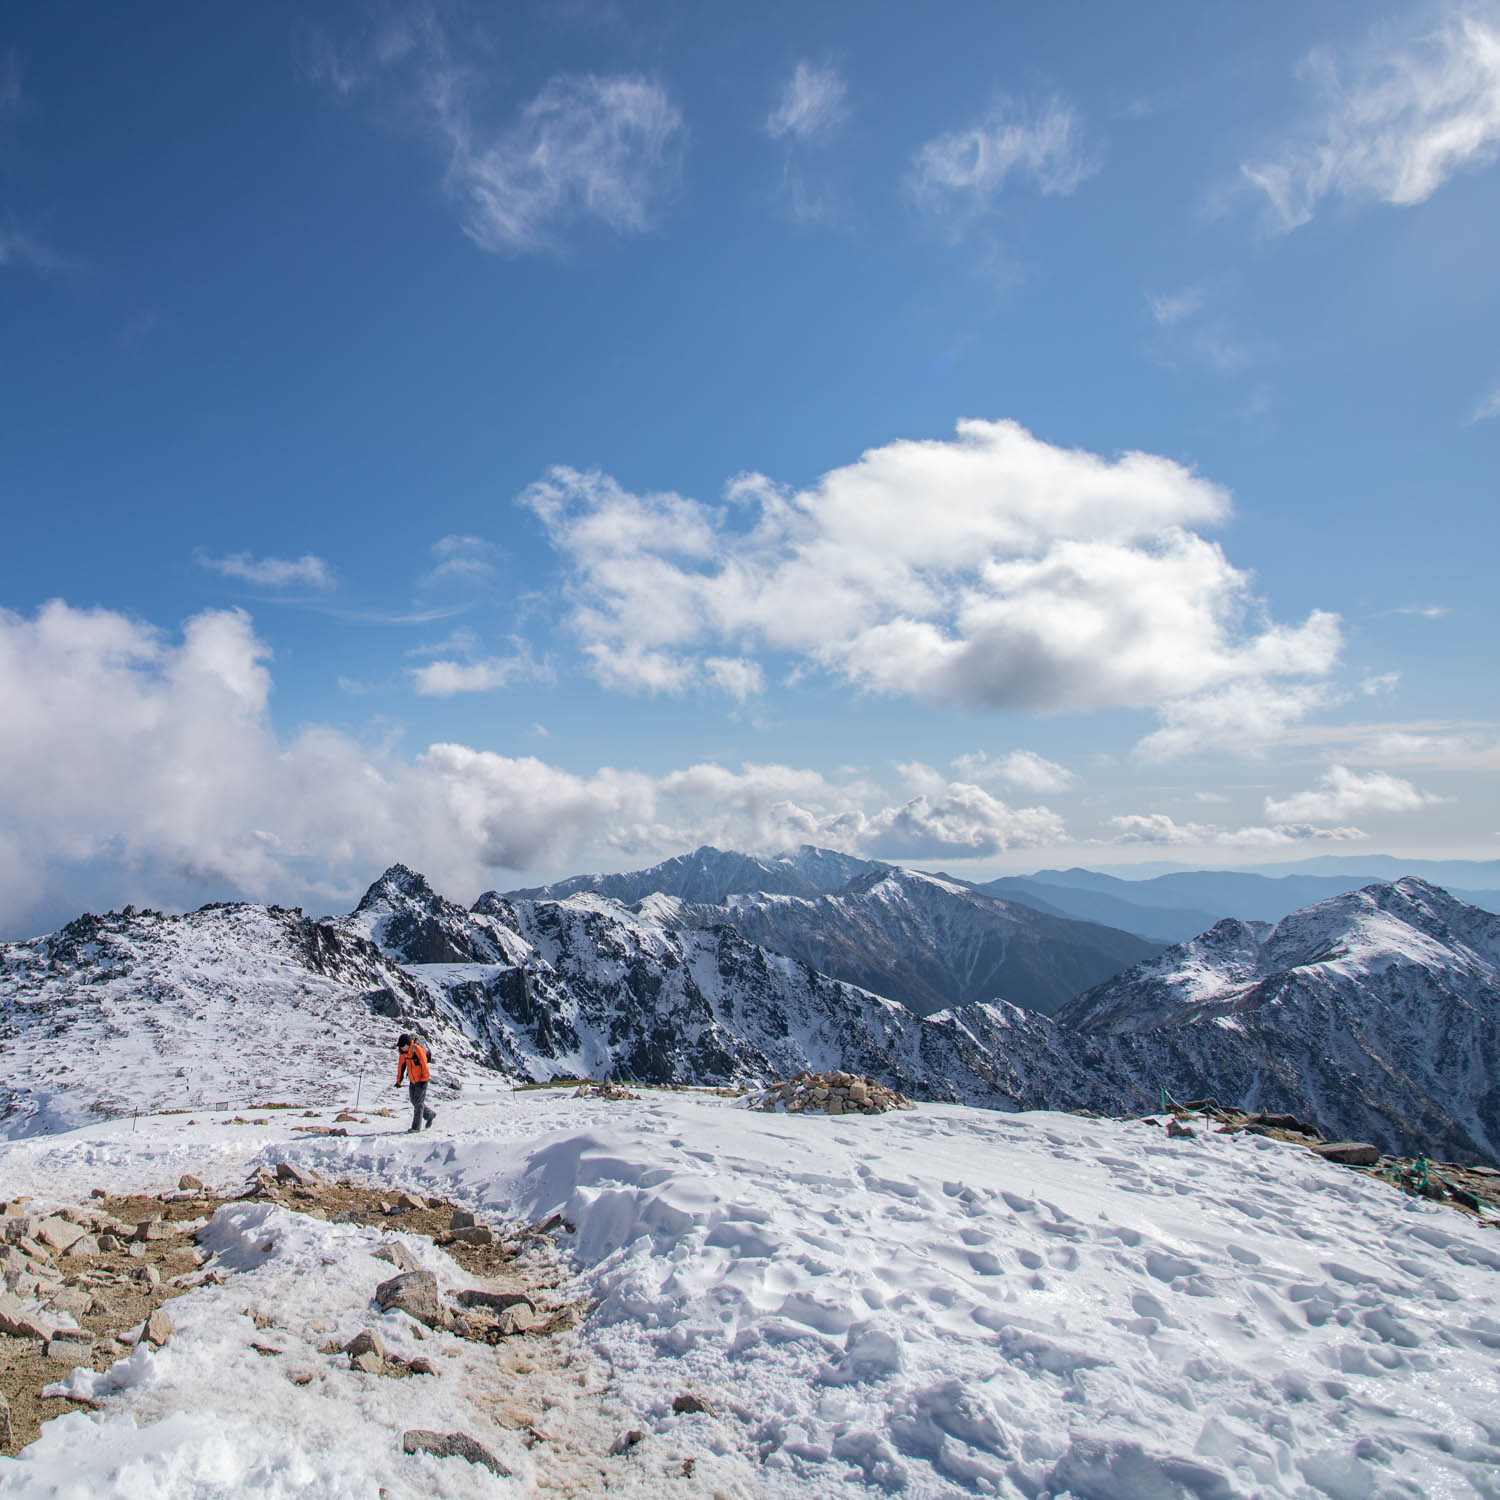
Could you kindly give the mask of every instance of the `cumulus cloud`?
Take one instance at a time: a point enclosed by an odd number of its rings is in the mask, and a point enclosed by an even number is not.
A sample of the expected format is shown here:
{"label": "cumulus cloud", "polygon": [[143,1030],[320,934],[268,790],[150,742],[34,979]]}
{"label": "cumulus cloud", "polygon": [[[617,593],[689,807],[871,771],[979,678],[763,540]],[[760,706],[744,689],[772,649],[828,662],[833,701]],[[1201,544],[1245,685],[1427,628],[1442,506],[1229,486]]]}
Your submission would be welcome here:
{"label": "cumulus cloud", "polygon": [[982,752],[960,756],[952,762],[952,767],[961,779],[978,784],[994,781],[1002,781],[1042,795],[1060,793],[1072,786],[1077,779],[1074,773],[1032,751],[1016,750],[1001,758],[991,758]]}
{"label": "cumulus cloud", "polygon": [[319,589],[331,588],[336,583],[332,571],[324,560],[312,554],[306,554],[293,560],[267,556],[258,558],[245,551],[216,557],[201,551],[196,554],[197,565],[227,577],[239,579],[262,588],[280,589],[298,586]]}
{"label": "cumulus cloud", "polygon": [[1321,201],[1333,196],[1405,206],[1424,202],[1457,172],[1488,166],[1500,155],[1500,25],[1490,7],[1456,9],[1436,27],[1420,36],[1397,39],[1378,33],[1350,57],[1322,48],[1306,56],[1299,70],[1320,96],[1320,110],[1300,134],[1271,159],[1244,165],[1244,177],[1265,193],[1274,226],[1287,231],[1311,220]]}
{"label": "cumulus cloud", "polygon": [[723,647],[792,654],[864,689],[971,706],[1072,712],[1111,707],[1158,708],[1171,717],[1152,754],[1179,753],[1207,742],[1230,710],[1255,703],[1260,730],[1287,723],[1321,701],[1321,687],[1285,680],[1319,678],[1332,669],[1342,642],[1337,617],[1318,611],[1297,627],[1267,621],[1245,575],[1193,528],[1225,519],[1230,499],[1222,489],[1166,458],[1130,452],[1113,459],[1045,443],[1014,422],[968,420],[953,441],[901,441],[877,448],[796,493],[755,474],[731,482],[720,506],[669,493],[633,495],[604,474],[557,467],[522,495],[566,563],[571,625],[596,678],[610,687],[676,693],[705,681],[703,654]]}
{"label": "cumulus cloud", "polygon": [[1439,797],[1420,791],[1409,782],[1379,770],[1362,775],[1342,765],[1332,765],[1315,787],[1280,801],[1269,797],[1265,801],[1266,817],[1281,821],[1325,822],[1368,812],[1396,813],[1414,811],[1441,801]]}
{"label": "cumulus cloud", "polygon": [[817,65],[801,59],[781,89],[776,103],[764,123],[765,132],[774,139],[790,138],[803,143],[813,143],[830,138],[848,117],[847,96],[847,81],[839,70],[831,65]]}
{"label": "cumulus cloud", "polygon": [[86,863],[118,869],[168,871],[179,884],[254,897],[342,899],[394,858],[421,868],[445,889],[473,894],[498,880],[497,872],[556,867],[577,857],[658,856],[706,841],[766,850],[808,840],[887,857],[970,857],[1064,837],[1061,821],[1044,808],[1011,808],[978,787],[953,782],[901,800],[856,774],[835,776],[777,764],[699,765],[657,776],[605,766],[583,775],[528,757],[439,742],[410,757],[321,726],[282,740],[270,724],[270,652],[242,610],[210,610],[189,619],[178,639],[110,610],[78,610],[54,600],[29,618],[0,610],[0,916],[12,932],[51,871]]}
{"label": "cumulus cloud", "polygon": [[1098,169],[1098,161],[1084,146],[1080,121],[1071,106],[1056,96],[1032,111],[1009,99],[999,99],[983,117],[967,127],[935,137],[920,147],[913,160],[912,179],[917,193],[928,202],[967,212],[987,210],[1011,178],[1024,179],[1044,195],[1068,195]]}

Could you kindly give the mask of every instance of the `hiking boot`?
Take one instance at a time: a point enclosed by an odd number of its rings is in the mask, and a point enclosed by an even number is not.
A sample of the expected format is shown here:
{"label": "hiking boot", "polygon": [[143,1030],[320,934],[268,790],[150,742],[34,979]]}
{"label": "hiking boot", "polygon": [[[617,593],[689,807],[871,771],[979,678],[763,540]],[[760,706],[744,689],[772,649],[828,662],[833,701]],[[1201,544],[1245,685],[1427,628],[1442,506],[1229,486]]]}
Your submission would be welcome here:
{"label": "hiking boot", "polygon": [[424,1119],[425,1127],[430,1129],[435,1118],[435,1112],[431,1111],[426,1111]]}

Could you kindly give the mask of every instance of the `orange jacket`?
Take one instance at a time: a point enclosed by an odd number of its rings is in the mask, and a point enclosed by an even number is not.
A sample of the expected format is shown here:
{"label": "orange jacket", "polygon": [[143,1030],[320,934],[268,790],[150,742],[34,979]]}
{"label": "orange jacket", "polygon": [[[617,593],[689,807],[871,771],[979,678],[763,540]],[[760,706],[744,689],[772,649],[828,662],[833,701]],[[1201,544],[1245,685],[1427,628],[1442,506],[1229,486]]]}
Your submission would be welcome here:
{"label": "orange jacket", "polygon": [[408,1046],[401,1048],[399,1054],[397,1084],[401,1083],[404,1077],[412,1084],[429,1082],[430,1072],[426,1050],[421,1043],[415,1041]]}

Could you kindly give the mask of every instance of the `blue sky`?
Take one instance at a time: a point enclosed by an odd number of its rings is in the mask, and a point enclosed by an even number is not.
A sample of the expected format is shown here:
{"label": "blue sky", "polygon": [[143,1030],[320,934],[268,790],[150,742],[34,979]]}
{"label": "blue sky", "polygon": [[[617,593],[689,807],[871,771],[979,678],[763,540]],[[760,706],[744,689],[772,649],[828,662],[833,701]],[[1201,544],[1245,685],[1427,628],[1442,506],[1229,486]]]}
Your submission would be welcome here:
{"label": "blue sky", "polygon": [[768,848],[802,839],[971,874],[1160,858],[1219,865],[1365,851],[1494,858],[1500,838],[1493,567],[1500,426],[1500,10],[1493,5],[637,6],[582,1],[544,6],[37,6],[0,22],[0,695],[0,928],[16,932],[89,904],[250,896],[333,905],[397,857],[461,896],[574,870],[642,864],[702,841]]}

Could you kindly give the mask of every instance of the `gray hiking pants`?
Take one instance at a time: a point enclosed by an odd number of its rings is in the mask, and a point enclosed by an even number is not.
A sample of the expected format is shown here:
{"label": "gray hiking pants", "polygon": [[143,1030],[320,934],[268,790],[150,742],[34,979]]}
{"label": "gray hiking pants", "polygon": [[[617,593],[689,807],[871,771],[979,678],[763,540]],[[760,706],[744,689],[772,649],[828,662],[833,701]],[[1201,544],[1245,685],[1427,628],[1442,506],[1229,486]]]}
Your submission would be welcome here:
{"label": "gray hiking pants", "polygon": [[425,1082],[411,1083],[408,1087],[410,1101],[413,1108],[413,1116],[410,1131],[419,1131],[425,1122],[429,1127],[435,1117],[435,1111],[426,1106],[425,1101],[429,1083]]}

